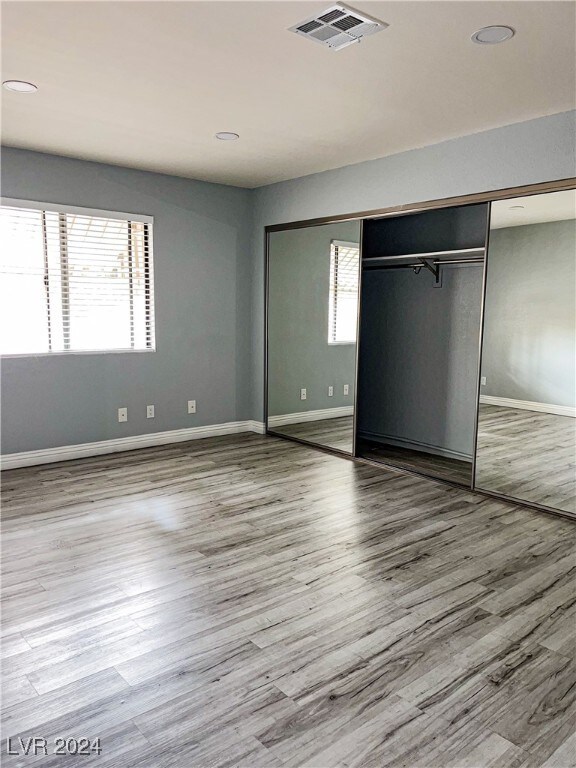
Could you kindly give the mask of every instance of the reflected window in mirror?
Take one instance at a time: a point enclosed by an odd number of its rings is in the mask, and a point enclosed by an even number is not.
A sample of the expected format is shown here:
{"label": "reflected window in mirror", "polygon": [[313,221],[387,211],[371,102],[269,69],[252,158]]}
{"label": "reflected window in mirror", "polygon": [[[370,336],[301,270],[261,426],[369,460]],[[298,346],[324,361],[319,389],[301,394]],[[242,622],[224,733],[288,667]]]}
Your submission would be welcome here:
{"label": "reflected window in mirror", "polygon": [[330,271],[328,344],[348,344],[356,342],[358,305],[359,265],[359,243],[333,240],[330,246]]}

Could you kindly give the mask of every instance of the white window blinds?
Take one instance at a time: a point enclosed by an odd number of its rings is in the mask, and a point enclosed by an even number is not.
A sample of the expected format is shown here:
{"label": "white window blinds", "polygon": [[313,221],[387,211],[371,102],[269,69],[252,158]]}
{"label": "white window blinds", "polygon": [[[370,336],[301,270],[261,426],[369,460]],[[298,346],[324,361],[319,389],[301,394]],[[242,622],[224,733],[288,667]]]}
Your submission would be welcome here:
{"label": "white window blinds", "polygon": [[144,217],[138,220],[114,214],[68,209],[59,210],[3,205],[0,209],[0,354],[34,354],[51,352],[149,350],[154,348],[154,317],[151,236],[152,222]]}
{"label": "white window blinds", "polygon": [[357,316],[358,308],[359,266],[359,245],[355,243],[331,240],[330,263],[329,318],[328,342],[333,344],[342,343],[352,343],[356,341]]}

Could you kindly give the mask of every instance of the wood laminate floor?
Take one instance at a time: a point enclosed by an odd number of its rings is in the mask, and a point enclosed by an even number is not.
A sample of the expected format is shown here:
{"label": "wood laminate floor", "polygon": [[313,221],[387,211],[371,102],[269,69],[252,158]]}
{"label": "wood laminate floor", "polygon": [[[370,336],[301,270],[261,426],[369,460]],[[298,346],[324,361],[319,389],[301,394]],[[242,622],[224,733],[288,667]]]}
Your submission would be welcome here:
{"label": "wood laminate floor", "polygon": [[490,405],[481,403],[479,410],[478,437],[478,449],[476,471],[476,486],[576,514],[576,418]]}
{"label": "wood laminate floor", "polygon": [[3,737],[62,737],[101,737],[100,757],[6,756],[4,740],[2,766],[152,768],[280,767],[437,768],[569,768],[575,755],[576,671],[574,660],[576,526],[572,522],[421,479],[349,461],[269,436],[237,435],[8,472],[3,474]]}
{"label": "wood laminate floor", "polygon": [[273,431],[289,436],[294,437],[327,447],[340,450],[351,454],[353,450],[353,416],[344,416],[343,417],[291,424],[274,427]]}
{"label": "wood laminate floor", "polygon": [[358,447],[358,456],[364,458],[376,461],[439,478],[471,487],[472,475],[472,463],[452,458],[368,440],[360,440]]}

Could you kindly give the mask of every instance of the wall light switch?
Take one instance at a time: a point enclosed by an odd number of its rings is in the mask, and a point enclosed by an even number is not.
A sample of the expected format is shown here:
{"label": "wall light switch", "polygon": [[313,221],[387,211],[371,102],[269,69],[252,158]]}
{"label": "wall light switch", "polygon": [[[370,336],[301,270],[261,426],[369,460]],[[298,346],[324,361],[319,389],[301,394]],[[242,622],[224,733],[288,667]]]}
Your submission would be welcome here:
{"label": "wall light switch", "polygon": [[349,385],[347,384],[346,383],[343,387],[343,394],[345,395],[349,395]]}
{"label": "wall light switch", "polygon": [[118,422],[127,422],[128,418],[127,409],[126,407],[122,408],[118,408]]}
{"label": "wall light switch", "polygon": [[483,376],[481,378],[481,386],[485,386],[486,384],[486,378],[487,377]]}
{"label": "wall light switch", "polygon": [[196,401],[194,400],[189,400],[188,403],[188,414],[195,414],[196,412]]}
{"label": "wall light switch", "polygon": [[328,389],[328,396],[331,397],[334,395],[334,390],[333,386],[329,386]]}
{"label": "wall light switch", "polygon": [[155,406],[153,405],[148,405],[146,411],[146,413],[147,419],[154,418],[155,416]]}
{"label": "wall light switch", "polygon": [[300,399],[303,401],[307,399],[307,392],[306,388],[302,388],[300,391]]}

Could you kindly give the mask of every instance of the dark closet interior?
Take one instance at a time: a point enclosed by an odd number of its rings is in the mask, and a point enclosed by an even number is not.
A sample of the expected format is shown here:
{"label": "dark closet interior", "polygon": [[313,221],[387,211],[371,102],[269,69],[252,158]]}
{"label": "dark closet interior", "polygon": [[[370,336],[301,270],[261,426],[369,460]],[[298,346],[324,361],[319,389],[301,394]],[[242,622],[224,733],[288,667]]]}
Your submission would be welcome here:
{"label": "dark closet interior", "polygon": [[359,338],[356,455],[459,483],[471,485],[477,401],[479,349],[484,266],[488,218],[488,204],[477,204],[376,219],[365,220],[363,230],[360,329]]}

